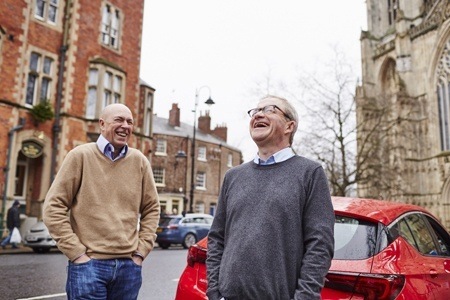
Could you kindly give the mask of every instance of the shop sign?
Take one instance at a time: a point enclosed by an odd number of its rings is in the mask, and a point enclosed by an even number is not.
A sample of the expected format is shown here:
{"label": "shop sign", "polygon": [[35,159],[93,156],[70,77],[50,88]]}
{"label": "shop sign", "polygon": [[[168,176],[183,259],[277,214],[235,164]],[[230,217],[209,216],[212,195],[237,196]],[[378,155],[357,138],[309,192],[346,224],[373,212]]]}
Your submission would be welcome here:
{"label": "shop sign", "polygon": [[36,158],[42,155],[43,151],[43,146],[36,142],[32,140],[27,140],[22,143],[21,152],[27,157],[32,158]]}

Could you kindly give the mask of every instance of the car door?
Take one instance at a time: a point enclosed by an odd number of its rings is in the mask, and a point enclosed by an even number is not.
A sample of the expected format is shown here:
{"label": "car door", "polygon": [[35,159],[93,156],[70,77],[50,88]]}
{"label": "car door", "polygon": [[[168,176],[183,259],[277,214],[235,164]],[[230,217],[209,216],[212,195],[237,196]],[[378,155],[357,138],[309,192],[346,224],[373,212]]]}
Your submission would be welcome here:
{"label": "car door", "polygon": [[435,299],[442,300],[449,299],[450,291],[450,236],[448,232],[435,220],[429,216],[423,215],[429,225],[429,229],[433,237],[434,237],[438,252],[434,258],[435,262],[436,274],[431,276],[436,280],[436,288],[434,291]]}
{"label": "car door", "polygon": [[197,231],[198,239],[201,239],[205,237],[208,233],[210,226],[211,225],[208,225],[204,217],[199,217],[195,218],[196,227]]}
{"label": "car door", "polygon": [[421,254],[420,261],[417,265],[422,271],[421,274],[421,280],[417,281],[417,284],[423,284],[427,286],[427,290],[433,294],[435,300],[448,300],[449,290],[449,281],[448,264],[446,272],[446,261],[448,261],[448,257],[443,256],[443,248],[438,244],[436,234],[433,232],[432,227],[428,219],[432,219],[420,213],[415,213],[409,215],[404,218],[411,232],[412,243]]}

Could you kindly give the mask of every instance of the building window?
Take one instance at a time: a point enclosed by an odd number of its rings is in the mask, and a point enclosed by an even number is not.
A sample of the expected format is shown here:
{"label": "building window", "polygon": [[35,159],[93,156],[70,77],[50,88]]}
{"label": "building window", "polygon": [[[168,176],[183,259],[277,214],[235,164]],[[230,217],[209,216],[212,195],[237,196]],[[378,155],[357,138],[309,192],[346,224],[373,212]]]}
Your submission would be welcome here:
{"label": "building window", "polygon": [[52,79],[54,62],[52,58],[42,55],[36,52],[31,52],[30,59],[29,70],[27,82],[26,96],[25,103],[32,106],[36,104],[41,101],[49,100],[50,96],[50,91]]}
{"label": "building window", "polygon": [[198,160],[206,161],[206,147],[202,146],[198,147]]}
{"label": "building window", "polygon": [[437,67],[437,86],[436,91],[437,95],[439,122],[441,149],[442,151],[446,151],[450,150],[450,40],[446,45],[439,63]]}
{"label": "building window", "polygon": [[162,155],[160,154],[166,155],[167,153],[167,141],[163,139],[157,139],[156,146],[156,155]]}
{"label": "building window", "polygon": [[165,169],[163,168],[156,168],[152,170],[154,171],[153,172],[155,183],[158,186],[164,186],[165,184]]}
{"label": "building window", "polygon": [[144,130],[145,135],[149,136],[151,134],[152,122],[152,116],[153,98],[153,94],[149,92],[146,97],[145,102]]}
{"label": "building window", "polygon": [[26,193],[27,182],[28,174],[28,162],[26,157],[21,153],[20,152],[17,162],[16,170],[15,183],[15,187],[14,194],[15,198],[25,199]]}
{"label": "building window", "polygon": [[108,4],[106,4],[103,9],[102,16],[102,25],[101,29],[102,39],[102,43],[115,49],[119,49],[119,42],[118,44],[119,39],[120,25],[121,23],[120,18],[120,14],[119,10],[115,8]]}
{"label": "building window", "polygon": [[228,153],[227,161],[227,165],[228,167],[232,167],[233,165],[233,157],[231,153],[229,155]]}
{"label": "building window", "polygon": [[122,99],[124,99],[124,81],[125,75],[121,72],[101,64],[93,64],[89,70],[88,88],[86,108],[86,118],[92,119],[97,118],[100,111],[109,104],[116,103],[122,103]]}
{"label": "building window", "polygon": [[47,22],[47,23],[56,24],[58,9],[58,0],[35,0],[35,17],[40,20]]}
{"label": "building window", "polygon": [[204,172],[197,172],[196,181],[196,189],[206,189],[206,173]]}
{"label": "building window", "polygon": [[398,4],[399,0],[387,0],[388,10],[388,19],[389,25],[393,25],[396,19],[397,15],[398,8]]}

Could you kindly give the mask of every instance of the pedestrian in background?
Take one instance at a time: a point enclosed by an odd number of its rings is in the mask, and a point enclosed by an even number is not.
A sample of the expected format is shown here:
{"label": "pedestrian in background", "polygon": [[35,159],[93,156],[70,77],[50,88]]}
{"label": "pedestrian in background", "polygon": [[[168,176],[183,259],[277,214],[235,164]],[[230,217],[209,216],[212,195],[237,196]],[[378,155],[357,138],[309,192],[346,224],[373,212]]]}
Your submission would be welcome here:
{"label": "pedestrian in background", "polygon": [[[12,207],[8,209],[7,214],[7,226],[9,233],[7,237],[2,241],[1,246],[4,250],[6,247],[10,242],[11,238],[14,228],[17,228],[18,231],[20,227],[20,215],[19,211],[20,203],[17,199],[13,203]],[[12,247],[12,249],[18,249],[17,243],[11,243]]]}
{"label": "pedestrian in background", "polygon": [[47,194],[44,205],[44,221],[51,235],[57,242],[58,248],[69,258],[66,289],[68,299],[137,299],[142,280],[142,262],[154,247],[160,211],[160,206],[149,160],[138,150],[126,145],[133,131],[134,120],[130,109],[122,104],[112,104],[105,107],[99,118],[101,133],[96,143],[90,143],[78,146],[68,153]]}
{"label": "pedestrian in background", "polygon": [[219,197],[217,210],[208,237],[207,277],[208,281],[207,295],[209,300],[232,299],[284,300],[289,299],[319,299],[326,275],[330,267],[334,248],[334,214],[327,179],[324,171],[320,164],[295,154],[291,147],[298,124],[298,117],[295,108],[285,99],[274,96],[268,96],[260,100],[257,107],[248,112],[251,118],[249,128],[251,137],[258,147],[258,152],[254,160],[233,168],[226,173]]}

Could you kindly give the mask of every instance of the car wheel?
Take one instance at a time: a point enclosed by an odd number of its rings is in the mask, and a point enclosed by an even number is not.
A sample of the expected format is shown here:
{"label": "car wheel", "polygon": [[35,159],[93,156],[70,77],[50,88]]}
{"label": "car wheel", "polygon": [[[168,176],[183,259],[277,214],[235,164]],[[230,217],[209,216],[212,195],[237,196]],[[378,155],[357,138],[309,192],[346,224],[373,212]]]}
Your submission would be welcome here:
{"label": "car wheel", "polygon": [[35,253],[48,253],[50,250],[50,248],[32,248]]}
{"label": "car wheel", "polygon": [[160,242],[162,243],[158,243],[161,248],[164,249],[168,249],[170,245],[170,243],[164,242]]}
{"label": "car wheel", "polygon": [[183,242],[183,246],[186,250],[187,249],[193,245],[197,242],[197,240],[194,234],[190,233],[188,233],[184,238]]}

